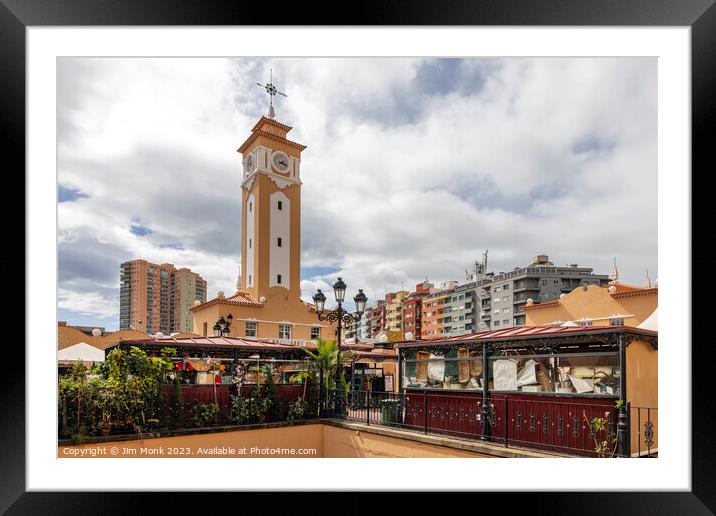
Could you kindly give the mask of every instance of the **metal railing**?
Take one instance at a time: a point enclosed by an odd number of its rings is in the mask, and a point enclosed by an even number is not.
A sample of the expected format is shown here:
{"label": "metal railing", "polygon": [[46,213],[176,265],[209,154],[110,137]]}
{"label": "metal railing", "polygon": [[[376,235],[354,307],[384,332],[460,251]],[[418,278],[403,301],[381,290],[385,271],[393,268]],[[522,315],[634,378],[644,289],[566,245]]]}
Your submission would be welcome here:
{"label": "metal railing", "polygon": [[442,434],[465,439],[487,441],[507,447],[519,447],[573,456],[600,457],[654,457],[658,451],[657,408],[627,406],[628,423],[626,428],[628,444],[619,446],[619,410],[614,399],[556,397],[548,400],[532,396],[520,396],[512,397],[508,394],[493,394],[484,408],[481,396],[423,390],[400,392],[352,391],[330,401],[326,409],[326,415],[352,422],[399,428],[426,434]]}

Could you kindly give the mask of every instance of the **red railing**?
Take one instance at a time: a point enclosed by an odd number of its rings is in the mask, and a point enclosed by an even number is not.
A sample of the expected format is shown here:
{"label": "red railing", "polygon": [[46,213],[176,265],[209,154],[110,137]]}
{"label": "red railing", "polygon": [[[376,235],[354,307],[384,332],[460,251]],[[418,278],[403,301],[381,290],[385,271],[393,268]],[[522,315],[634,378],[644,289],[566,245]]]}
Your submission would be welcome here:
{"label": "red railing", "polygon": [[[609,457],[617,455],[618,415],[617,401],[614,397],[533,395],[514,393],[490,393],[486,409],[483,413],[482,391],[473,393],[423,390],[407,390],[403,393],[352,391],[349,396],[347,405],[337,417],[368,424],[395,426],[425,433],[440,433],[462,438],[485,440],[503,445],[529,448],[570,455],[601,457]],[[656,409],[637,409],[629,406],[632,447],[632,455],[648,448],[642,455],[654,455],[650,451],[656,448]]]}

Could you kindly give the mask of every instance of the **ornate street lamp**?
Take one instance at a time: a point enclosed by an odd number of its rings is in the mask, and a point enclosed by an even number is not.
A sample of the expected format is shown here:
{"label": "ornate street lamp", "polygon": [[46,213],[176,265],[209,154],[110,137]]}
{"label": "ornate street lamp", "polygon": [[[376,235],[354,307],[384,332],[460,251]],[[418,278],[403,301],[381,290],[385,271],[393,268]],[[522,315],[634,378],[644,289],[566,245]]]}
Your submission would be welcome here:
{"label": "ornate street lamp", "polygon": [[230,332],[230,327],[233,316],[229,313],[226,319],[222,316],[220,318],[213,327],[214,336],[228,337]]}
{"label": "ornate street lamp", "polygon": [[319,321],[337,322],[337,328],[336,333],[337,337],[339,362],[337,365],[335,378],[336,394],[336,411],[340,413],[340,408],[341,398],[340,393],[342,388],[341,383],[341,366],[340,362],[341,340],[342,331],[344,324],[347,330],[349,324],[360,320],[365,310],[367,297],[360,288],[357,295],[353,297],[356,307],[356,312],[352,314],[345,311],[342,307],[345,297],[347,287],[340,276],[333,286],[334,294],[336,300],[337,306],[334,310],[326,311],[325,306],[326,297],[319,288],[313,297]]}

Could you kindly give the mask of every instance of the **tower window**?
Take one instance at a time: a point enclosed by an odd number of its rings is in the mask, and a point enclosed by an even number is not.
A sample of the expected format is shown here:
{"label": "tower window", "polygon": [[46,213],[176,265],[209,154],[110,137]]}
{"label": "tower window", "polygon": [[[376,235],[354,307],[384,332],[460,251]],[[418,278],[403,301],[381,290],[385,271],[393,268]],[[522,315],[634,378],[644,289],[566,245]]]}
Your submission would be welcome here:
{"label": "tower window", "polygon": [[277,243],[278,247],[282,247],[282,238],[280,237],[277,238]]}
{"label": "tower window", "polygon": [[283,275],[279,274],[277,276],[277,283],[280,284],[282,283],[282,276]]}
{"label": "tower window", "polygon": [[278,206],[278,210],[282,210],[282,207],[283,205],[281,200],[279,200],[277,206]]}
{"label": "tower window", "polygon": [[252,212],[252,202],[250,202],[249,205],[249,212]]}
{"label": "tower window", "polygon": [[249,242],[249,248],[252,248],[252,240],[250,237]]}

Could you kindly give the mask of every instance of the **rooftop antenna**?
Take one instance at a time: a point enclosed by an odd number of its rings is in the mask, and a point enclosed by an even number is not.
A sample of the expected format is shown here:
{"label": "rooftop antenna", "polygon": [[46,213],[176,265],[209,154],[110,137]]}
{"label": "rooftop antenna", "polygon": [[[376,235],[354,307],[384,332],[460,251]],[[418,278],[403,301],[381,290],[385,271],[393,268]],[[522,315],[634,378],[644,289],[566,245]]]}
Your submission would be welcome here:
{"label": "rooftop antenna", "polygon": [[287,95],[282,92],[278,91],[274,84],[272,82],[272,69],[270,69],[270,78],[269,82],[263,85],[259,83],[255,83],[259,86],[265,88],[266,92],[269,96],[270,100],[270,106],[267,114],[267,118],[273,119],[275,116],[275,112],[273,106],[273,97],[278,94],[287,97]]}

